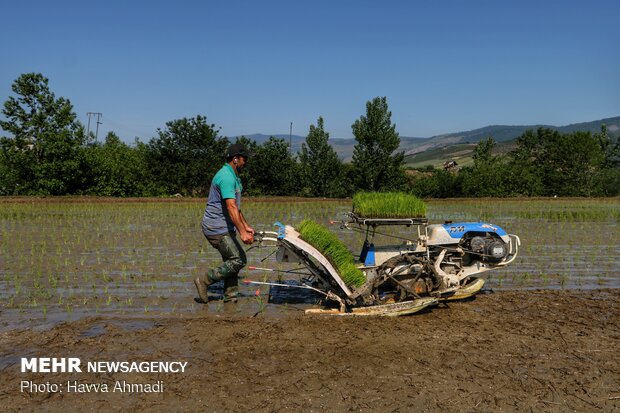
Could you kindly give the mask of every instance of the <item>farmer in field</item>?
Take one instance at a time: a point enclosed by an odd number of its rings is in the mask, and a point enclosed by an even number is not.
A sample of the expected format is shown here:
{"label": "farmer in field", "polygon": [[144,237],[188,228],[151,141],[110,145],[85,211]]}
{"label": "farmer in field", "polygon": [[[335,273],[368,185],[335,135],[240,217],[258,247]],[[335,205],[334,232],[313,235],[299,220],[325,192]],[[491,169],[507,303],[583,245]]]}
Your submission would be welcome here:
{"label": "farmer in field", "polygon": [[238,273],[245,265],[247,261],[245,252],[237,239],[237,232],[243,244],[252,244],[255,230],[246,221],[240,209],[242,187],[239,174],[248,161],[250,153],[244,145],[237,143],[230,146],[227,151],[225,164],[216,174],[212,180],[205,211],[201,223],[203,233],[209,242],[222,256],[223,262],[219,267],[208,270],[194,280],[199,296],[197,302],[208,303],[207,287],[220,280],[224,280],[224,301],[236,300],[238,292]]}

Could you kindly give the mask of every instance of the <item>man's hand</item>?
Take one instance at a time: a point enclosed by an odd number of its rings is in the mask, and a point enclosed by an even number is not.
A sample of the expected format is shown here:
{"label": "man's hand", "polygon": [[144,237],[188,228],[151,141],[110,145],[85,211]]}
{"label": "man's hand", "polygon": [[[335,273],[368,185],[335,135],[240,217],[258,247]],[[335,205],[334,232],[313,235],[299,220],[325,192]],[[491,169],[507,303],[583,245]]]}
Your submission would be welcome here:
{"label": "man's hand", "polygon": [[254,232],[244,231],[240,233],[240,237],[243,243],[246,244],[251,244],[254,242],[254,238],[253,236]]}
{"label": "man's hand", "polygon": [[254,229],[250,227],[244,219],[241,213],[237,207],[235,199],[226,199],[225,201],[228,213],[236,228],[243,243],[246,244],[252,244],[254,240]]}

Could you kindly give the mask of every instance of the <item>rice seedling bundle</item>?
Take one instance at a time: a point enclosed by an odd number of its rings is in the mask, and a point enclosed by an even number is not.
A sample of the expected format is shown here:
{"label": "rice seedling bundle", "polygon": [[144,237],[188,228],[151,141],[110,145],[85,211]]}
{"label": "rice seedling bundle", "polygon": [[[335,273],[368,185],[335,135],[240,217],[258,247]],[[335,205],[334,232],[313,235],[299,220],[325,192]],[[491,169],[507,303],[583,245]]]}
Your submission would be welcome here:
{"label": "rice seedling bundle", "polygon": [[358,287],[365,283],[365,274],[355,266],[354,257],[342,241],[326,228],[312,220],[305,220],[299,225],[298,230],[302,239],[318,250],[330,261],[345,283],[350,286]]}
{"label": "rice seedling bundle", "polygon": [[426,206],[424,202],[413,195],[399,192],[361,192],[354,195],[353,200],[353,211],[358,215],[365,218],[416,218],[425,217],[426,213]]}

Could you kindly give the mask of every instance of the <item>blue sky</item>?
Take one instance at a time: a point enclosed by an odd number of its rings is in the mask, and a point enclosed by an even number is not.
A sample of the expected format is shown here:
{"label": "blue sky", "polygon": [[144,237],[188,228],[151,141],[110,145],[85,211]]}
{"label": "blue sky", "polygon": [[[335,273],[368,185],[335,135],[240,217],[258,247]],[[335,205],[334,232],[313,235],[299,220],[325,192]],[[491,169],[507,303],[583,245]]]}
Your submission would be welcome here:
{"label": "blue sky", "polygon": [[377,96],[386,96],[400,136],[428,137],[443,133],[467,130],[494,124],[549,124],[558,126],[620,115],[620,2],[616,1],[371,1],[108,1],[104,2],[50,1],[3,1],[0,22],[0,102],[11,96],[11,83],[23,73],[38,72],[46,76],[55,95],[70,99],[80,120],[86,125],[88,112],[103,113],[99,139],[112,130],[129,143],[137,137],[146,142],[170,120],[203,115],[226,136],[257,133],[288,134],[291,121],[294,134],[305,136],[310,126],[321,115],[332,138],[352,138],[351,124],[365,113],[365,102]]}

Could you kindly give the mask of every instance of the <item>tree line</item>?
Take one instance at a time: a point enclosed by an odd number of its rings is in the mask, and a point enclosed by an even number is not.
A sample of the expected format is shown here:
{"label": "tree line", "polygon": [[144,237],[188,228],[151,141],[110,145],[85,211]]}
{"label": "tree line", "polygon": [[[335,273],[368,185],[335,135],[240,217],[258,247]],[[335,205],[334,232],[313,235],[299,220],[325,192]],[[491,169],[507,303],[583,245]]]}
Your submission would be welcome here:
{"label": "tree line", "polygon": [[[565,134],[543,128],[525,133],[517,139],[515,149],[504,155],[493,155],[495,142],[491,137],[480,142],[475,149],[473,165],[454,171],[429,167],[418,170],[406,170],[404,154],[398,151],[400,139],[384,96],[366,102],[366,112],[351,125],[356,142],[351,163],[343,163],[329,143],[329,136],[322,117],[312,124],[299,154],[293,154],[285,140],[272,137],[261,145],[244,137],[237,138],[254,153],[241,176],[247,195],[326,197],[347,197],[360,190],[381,191],[405,191],[424,197],[589,196],[620,196],[620,144],[618,138],[612,138],[603,127],[600,133],[576,132]],[[184,195],[189,196],[206,196],[211,179],[224,162],[224,153],[231,141],[220,134],[219,128],[200,115],[169,121],[147,142],[136,141],[133,145],[126,144],[113,132],[108,133],[103,142],[97,143],[79,121],[69,100],[56,97],[49,87],[49,80],[39,73],[28,73],[20,76],[12,85],[13,95],[4,103],[0,128],[9,135],[0,137],[0,195],[87,195],[127,197]]]}

